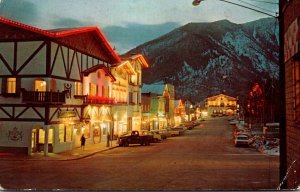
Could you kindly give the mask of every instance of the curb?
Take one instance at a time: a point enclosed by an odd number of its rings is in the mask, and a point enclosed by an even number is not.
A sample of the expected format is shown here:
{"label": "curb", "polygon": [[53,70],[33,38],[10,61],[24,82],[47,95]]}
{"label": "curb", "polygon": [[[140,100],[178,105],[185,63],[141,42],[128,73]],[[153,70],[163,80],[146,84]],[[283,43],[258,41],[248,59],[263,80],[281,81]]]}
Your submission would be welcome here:
{"label": "curb", "polygon": [[115,146],[106,149],[95,151],[88,154],[77,157],[67,157],[57,158],[45,157],[45,159],[41,158],[33,159],[35,158],[27,158],[29,159],[24,158],[20,159],[14,158],[7,158],[1,159],[0,157],[0,161],[65,161],[78,160],[82,159],[95,155],[95,154],[103,152],[114,149],[120,146]]}

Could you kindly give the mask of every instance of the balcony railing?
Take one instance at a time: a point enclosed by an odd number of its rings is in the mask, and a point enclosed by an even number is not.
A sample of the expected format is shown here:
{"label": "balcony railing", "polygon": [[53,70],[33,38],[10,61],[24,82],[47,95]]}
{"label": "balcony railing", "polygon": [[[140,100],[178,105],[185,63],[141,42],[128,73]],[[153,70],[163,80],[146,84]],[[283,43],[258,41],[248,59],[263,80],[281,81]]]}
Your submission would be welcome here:
{"label": "balcony railing", "polygon": [[66,93],[65,91],[61,92],[51,92],[31,91],[27,91],[24,89],[22,89],[22,102],[27,103],[43,103],[58,104],[62,104],[66,102]]}
{"label": "balcony railing", "polygon": [[86,104],[114,104],[115,102],[114,98],[105,97],[97,96],[85,96],[83,99],[83,103]]}
{"label": "balcony railing", "polygon": [[237,106],[235,105],[207,105],[210,107],[228,107],[233,108]]}

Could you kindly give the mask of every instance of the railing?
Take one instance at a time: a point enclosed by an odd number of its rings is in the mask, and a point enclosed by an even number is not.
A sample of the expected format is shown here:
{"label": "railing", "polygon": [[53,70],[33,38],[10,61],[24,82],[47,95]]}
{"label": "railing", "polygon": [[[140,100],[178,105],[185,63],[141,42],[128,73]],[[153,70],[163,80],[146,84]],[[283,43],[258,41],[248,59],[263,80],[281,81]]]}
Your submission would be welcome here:
{"label": "railing", "polygon": [[229,105],[207,105],[210,107],[236,107],[236,105],[231,105],[227,104]]}
{"label": "railing", "polygon": [[56,103],[62,104],[66,102],[66,93],[65,91],[61,92],[51,92],[31,91],[27,91],[24,89],[22,89],[22,102],[27,103]]}
{"label": "railing", "polygon": [[85,96],[83,100],[83,103],[86,104],[114,104],[115,102],[114,98],[105,97],[95,96]]}

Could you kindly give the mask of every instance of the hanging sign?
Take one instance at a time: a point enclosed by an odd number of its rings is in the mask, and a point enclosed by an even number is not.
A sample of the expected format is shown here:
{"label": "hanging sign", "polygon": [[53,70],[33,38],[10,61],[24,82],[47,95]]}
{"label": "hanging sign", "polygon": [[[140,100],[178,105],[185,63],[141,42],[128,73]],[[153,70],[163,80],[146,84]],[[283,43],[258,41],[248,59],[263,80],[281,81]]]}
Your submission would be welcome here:
{"label": "hanging sign", "polygon": [[295,54],[299,52],[299,29],[298,18],[296,18],[291,24],[288,28],[284,35],[284,60],[285,62],[295,55]]}
{"label": "hanging sign", "polygon": [[58,118],[65,118],[76,117],[76,112],[75,111],[61,110],[62,111],[58,111]]}

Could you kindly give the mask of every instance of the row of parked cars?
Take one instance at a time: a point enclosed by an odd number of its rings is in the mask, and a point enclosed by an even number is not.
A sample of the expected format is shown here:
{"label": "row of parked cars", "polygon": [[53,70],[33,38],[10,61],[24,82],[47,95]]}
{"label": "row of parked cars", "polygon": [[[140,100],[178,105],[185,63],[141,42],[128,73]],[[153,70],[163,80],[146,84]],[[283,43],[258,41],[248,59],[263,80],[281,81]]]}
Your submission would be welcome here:
{"label": "row of parked cars", "polygon": [[252,138],[250,130],[244,128],[243,124],[244,122],[231,117],[232,118],[228,118],[229,124],[234,125],[235,125],[233,129],[233,135],[234,143],[235,147],[244,146],[249,147],[253,142],[253,136]]}
{"label": "row of parked cars", "polygon": [[128,147],[130,144],[137,144],[144,145],[146,146],[151,144],[149,143],[154,143],[159,142],[170,137],[178,136],[183,135],[186,130],[190,130],[194,128],[196,126],[200,124],[200,121],[194,121],[190,122],[186,122],[175,127],[170,127],[162,129],[157,130],[153,130],[147,131],[149,130],[136,131],[132,131],[121,136],[120,136],[118,141],[120,146]]}

